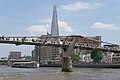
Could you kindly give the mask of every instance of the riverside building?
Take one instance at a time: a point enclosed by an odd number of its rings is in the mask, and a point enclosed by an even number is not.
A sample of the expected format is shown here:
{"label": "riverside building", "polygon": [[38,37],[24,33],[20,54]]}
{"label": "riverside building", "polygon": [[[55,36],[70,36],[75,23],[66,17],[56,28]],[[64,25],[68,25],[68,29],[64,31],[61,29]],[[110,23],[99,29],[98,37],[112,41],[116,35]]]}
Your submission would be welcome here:
{"label": "riverside building", "polygon": [[10,53],[9,51],[9,56],[7,56],[11,59],[21,59],[21,52],[19,51],[11,51]]}

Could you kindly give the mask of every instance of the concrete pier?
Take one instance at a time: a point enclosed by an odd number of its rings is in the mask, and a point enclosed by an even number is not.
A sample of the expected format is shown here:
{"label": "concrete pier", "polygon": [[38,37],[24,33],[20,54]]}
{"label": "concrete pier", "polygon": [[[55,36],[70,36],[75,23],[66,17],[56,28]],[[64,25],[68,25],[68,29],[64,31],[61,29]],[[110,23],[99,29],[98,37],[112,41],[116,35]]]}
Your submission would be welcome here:
{"label": "concrete pier", "polygon": [[72,72],[73,71],[72,68],[72,62],[71,58],[65,58],[64,56],[62,66],[62,72]]}
{"label": "concrete pier", "polygon": [[70,47],[65,47],[61,49],[63,49],[62,53],[63,55],[62,66],[62,72],[72,72],[72,61],[71,56],[73,52],[76,40],[76,38],[74,36],[72,43],[68,46]]}

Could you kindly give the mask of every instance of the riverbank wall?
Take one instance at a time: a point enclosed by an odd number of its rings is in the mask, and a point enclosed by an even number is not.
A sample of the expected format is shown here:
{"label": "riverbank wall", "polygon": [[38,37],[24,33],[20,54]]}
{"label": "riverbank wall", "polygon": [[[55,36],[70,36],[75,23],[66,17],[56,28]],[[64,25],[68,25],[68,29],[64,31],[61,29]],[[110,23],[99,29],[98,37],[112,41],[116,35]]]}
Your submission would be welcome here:
{"label": "riverbank wall", "polygon": [[[73,67],[82,68],[120,68],[120,64],[73,64]],[[62,65],[60,64],[51,64],[47,65],[40,65],[40,67],[62,67]]]}

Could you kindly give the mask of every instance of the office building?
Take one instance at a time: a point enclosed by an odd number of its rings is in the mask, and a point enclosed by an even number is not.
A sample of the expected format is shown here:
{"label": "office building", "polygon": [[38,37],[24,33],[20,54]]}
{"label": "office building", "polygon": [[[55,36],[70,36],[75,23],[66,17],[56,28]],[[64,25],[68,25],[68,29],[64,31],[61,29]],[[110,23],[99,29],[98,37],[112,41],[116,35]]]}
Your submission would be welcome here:
{"label": "office building", "polygon": [[21,52],[19,51],[11,51],[10,53],[9,51],[9,56],[7,56],[11,59],[21,59]]}

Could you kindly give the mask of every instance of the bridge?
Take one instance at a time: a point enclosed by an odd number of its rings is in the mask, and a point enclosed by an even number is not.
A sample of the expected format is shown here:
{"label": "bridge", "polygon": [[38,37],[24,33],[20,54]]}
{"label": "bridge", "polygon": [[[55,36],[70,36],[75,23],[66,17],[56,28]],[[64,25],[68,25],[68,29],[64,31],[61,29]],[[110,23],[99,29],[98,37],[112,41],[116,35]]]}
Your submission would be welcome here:
{"label": "bridge", "polygon": [[[113,48],[109,49],[111,48],[106,48],[102,46],[97,46],[100,44],[97,44],[93,46],[87,45],[83,45],[82,43],[86,40],[88,40],[96,42],[101,44],[102,43],[106,43],[107,44],[120,46],[120,45],[115,44],[107,42],[101,41],[95,39],[89,38],[82,36],[75,35],[71,36],[58,36],[60,37],[56,36],[45,37],[39,36],[0,36],[0,43],[9,44],[15,44],[16,46],[21,45],[30,45],[45,46],[49,46],[62,47],[60,46],[65,47],[69,46],[69,44],[63,44],[63,42],[64,40],[64,43],[66,38],[71,37],[69,38],[75,37],[79,37],[85,40],[79,44],[74,46],[74,48],[78,48],[88,50],[98,49],[102,51],[108,51],[118,53],[120,53],[120,48],[116,49]],[[62,44],[58,43],[60,44],[56,43],[47,43],[47,39],[50,38],[56,38],[60,40],[62,39],[60,38],[64,38],[65,39],[60,42],[62,42]]]}
{"label": "bridge", "polygon": [[[72,53],[73,50],[77,48],[84,50],[92,50],[97,49],[101,51],[107,52],[110,51],[108,52],[120,53],[120,45],[115,44],[103,41],[90,38],[78,35],[66,36],[6,36],[2,35],[4,36],[0,36],[0,43],[9,44],[15,44],[16,46],[21,45],[29,45],[44,46],[51,46],[58,47],[62,48],[63,60],[62,71],[66,71],[66,69],[70,69],[67,71],[72,71],[72,62],[70,57]],[[108,44],[115,46],[118,46],[118,48],[114,48],[112,47],[108,48],[107,46],[107,48],[102,46],[99,46],[101,43]],[[57,43],[47,42],[51,39],[54,39],[60,41]],[[89,45],[89,43],[88,42],[93,43],[93,42],[97,44],[94,45]],[[83,41],[81,42],[77,41],[78,37],[79,38]],[[84,43],[87,42],[87,44],[88,45],[82,44]]]}

